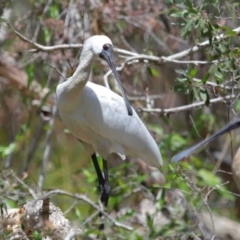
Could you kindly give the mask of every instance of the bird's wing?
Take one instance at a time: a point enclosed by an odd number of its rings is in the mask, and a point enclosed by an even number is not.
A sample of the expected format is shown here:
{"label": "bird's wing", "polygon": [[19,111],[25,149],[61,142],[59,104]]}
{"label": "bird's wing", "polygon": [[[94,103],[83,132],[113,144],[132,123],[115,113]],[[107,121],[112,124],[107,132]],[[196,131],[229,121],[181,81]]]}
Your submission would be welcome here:
{"label": "bird's wing", "polygon": [[85,111],[84,115],[87,123],[90,128],[95,132],[105,138],[110,140],[112,143],[116,143],[120,144],[123,148],[129,150],[129,151],[138,155],[142,158],[145,157],[150,159],[142,159],[152,164],[149,165],[155,165],[150,161],[152,161],[157,165],[162,164],[161,156],[157,145],[145,126],[134,110],[133,111],[133,116],[129,116],[126,107],[124,103],[123,98],[106,88],[89,82],[84,89],[84,93],[82,94],[82,98],[86,103]]}

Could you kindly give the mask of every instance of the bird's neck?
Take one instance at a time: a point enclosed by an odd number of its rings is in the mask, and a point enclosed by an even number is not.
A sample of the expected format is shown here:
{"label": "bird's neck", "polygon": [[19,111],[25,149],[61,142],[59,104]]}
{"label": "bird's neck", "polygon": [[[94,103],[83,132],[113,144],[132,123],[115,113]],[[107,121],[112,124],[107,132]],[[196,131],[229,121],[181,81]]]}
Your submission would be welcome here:
{"label": "bird's neck", "polygon": [[75,91],[79,93],[84,87],[86,84],[88,80],[89,76],[91,72],[92,64],[94,60],[94,57],[91,51],[81,53],[80,62],[76,70],[73,75],[69,78],[67,80],[65,83],[65,91],[70,92]]}

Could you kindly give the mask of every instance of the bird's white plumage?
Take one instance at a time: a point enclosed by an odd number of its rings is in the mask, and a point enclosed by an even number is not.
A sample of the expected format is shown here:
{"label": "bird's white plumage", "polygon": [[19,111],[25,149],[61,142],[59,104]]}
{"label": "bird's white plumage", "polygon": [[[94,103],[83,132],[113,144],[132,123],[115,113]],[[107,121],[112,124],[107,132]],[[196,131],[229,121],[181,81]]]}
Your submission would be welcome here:
{"label": "bird's white plumage", "polygon": [[90,48],[95,55],[97,55],[101,53],[102,49],[104,44],[108,44],[112,45],[112,41],[107,37],[103,35],[96,35],[91,37],[84,43],[85,47],[84,45],[85,48]]}
{"label": "bird's white plumage", "polygon": [[105,43],[111,44],[111,40],[105,36],[94,36],[85,42],[80,60],[82,61],[73,76],[57,87],[57,104],[59,111],[61,117],[66,126],[74,136],[82,142],[89,155],[98,152],[105,160],[111,152],[118,153],[124,159],[126,154],[134,154],[138,156],[151,166],[159,167],[162,163],[161,155],[158,146],[135,111],[133,109],[133,116],[128,116],[126,108],[123,98],[105,87],[87,81],[90,70],[89,65],[94,61]]}

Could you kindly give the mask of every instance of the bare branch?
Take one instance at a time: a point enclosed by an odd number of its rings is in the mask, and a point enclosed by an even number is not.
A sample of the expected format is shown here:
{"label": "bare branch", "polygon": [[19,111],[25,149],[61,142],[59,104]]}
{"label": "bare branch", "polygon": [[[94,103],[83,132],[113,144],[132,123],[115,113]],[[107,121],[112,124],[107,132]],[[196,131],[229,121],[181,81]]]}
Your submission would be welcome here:
{"label": "bare branch", "polygon": [[93,202],[88,198],[84,195],[77,194],[73,194],[59,189],[60,190],[55,190],[49,191],[46,195],[42,197],[42,199],[49,198],[56,195],[63,195],[68,196],[75,199],[84,201],[85,202],[92,206],[95,209],[100,212],[107,218],[111,221],[114,226],[122,228],[130,231],[134,229],[130,226],[128,226],[119,222],[115,221],[112,217],[102,210],[98,205]]}
{"label": "bare branch", "polygon": [[[238,76],[236,77],[231,79],[225,82],[223,83],[225,84],[218,84],[214,82],[209,81],[208,80],[205,84],[215,87],[223,88],[226,89],[230,90],[235,89],[240,89],[240,86],[228,86],[227,84],[232,82],[235,81],[240,78],[240,76]],[[192,80],[196,82],[197,82],[201,83],[202,81],[201,79],[193,78]]]}
{"label": "bare branch", "polygon": [[45,46],[37,43],[29,39],[16,30],[10,23],[7,23],[8,25],[21,40],[30,44],[36,48],[37,49],[33,49],[29,51],[31,52],[42,51],[47,52],[51,52],[56,50],[69,49],[77,49],[82,48],[83,44],[65,44],[53,46]]}
{"label": "bare branch", "polygon": [[170,56],[168,57],[163,56],[159,57],[148,55],[142,54],[138,54],[138,55],[131,57],[127,58],[124,63],[124,67],[127,64],[132,64],[138,62],[153,62],[159,64],[164,64],[168,62],[170,62],[180,64],[191,64],[196,65],[211,64],[215,64],[219,62],[219,60],[209,61],[203,61],[193,60],[195,61],[188,60],[184,61],[176,60]]}
{"label": "bare branch", "polygon": [[[166,56],[159,57],[142,54],[133,53],[133,52],[117,48],[113,48],[117,53],[121,53],[125,55],[133,56],[132,58],[128,58],[126,63],[135,60],[146,60],[155,62],[160,63],[172,62],[176,63],[195,64],[195,65],[202,64],[216,63],[218,61],[177,61],[177,59],[180,59],[187,56],[192,53],[196,52],[210,44],[209,40],[207,40],[193,47],[178,53],[165,57]],[[12,27],[10,23],[8,23],[9,26],[15,33],[19,38],[35,47],[37,49],[30,50],[31,52],[42,51],[47,52],[51,52],[56,50],[67,49],[77,49],[82,48],[83,44],[67,44],[52,46],[44,46],[35,42],[32,41],[20,33],[13,27]],[[225,35],[224,33],[218,36],[214,37],[214,41],[220,41],[229,37],[229,35]],[[237,36],[240,32],[240,27],[239,27],[232,30],[234,32],[235,32]]]}
{"label": "bare branch", "polygon": [[[198,102],[182,106],[172,108],[164,109],[154,108],[156,109],[142,108],[141,108],[137,111],[142,112],[146,112],[159,113],[168,114],[173,113],[177,113],[183,111],[185,111],[202,106],[206,104],[205,101],[200,101],[202,102]],[[227,95],[229,96],[220,97],[212,99],[210,99],[210,104],[212,103],[216,103],[227,99],[231,99],[236,98],[236,95]]]}
{"label": "bare branch", "polygon": [[[207,40],[193,47],[176,54],[174,54],[168,57],[169,60],[178,59],[180,59],[187,56],[192,53],[196,52],[203,48],[207,46],[209,46],[210,43],[209,40]],[[214,40],[212,41],[220,41],[229,37],[230,37],[229,35],[221,34],[220,35],[213,38]],[[232,31],[236,33],[237,36],[240,32],[240,27],[233,29]]]}

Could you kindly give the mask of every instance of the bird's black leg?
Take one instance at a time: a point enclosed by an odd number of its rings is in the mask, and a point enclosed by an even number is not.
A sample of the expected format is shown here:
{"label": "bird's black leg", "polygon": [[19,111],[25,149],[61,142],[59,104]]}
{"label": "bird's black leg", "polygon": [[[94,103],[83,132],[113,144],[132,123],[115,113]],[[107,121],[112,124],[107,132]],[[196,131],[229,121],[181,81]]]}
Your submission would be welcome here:
{"label": "bird's black leg", "polygon": [[[105,160],[103,160],[103,166],[104,178],[103,176],[97,160],[96,154],[93,154],[91,157],[97,174],[98,178],[99,185],[100,199],[104,206],[105,207],[107,207],[108,203],[109,196],[111,189],[109,184],[108,173],[107,161]],[[104,225],[103,223],[99,225],[99,230],[103,230],[104,229]],[[102,213],[99,213],[99,217],[102,218]]]}
{"label": "bird's black leg", "polygon": [[111,192],[111,188],[109,182],[108,171],[107,160],[104,160],[103,158],[103,169],[105,181],[104,184],[104,189],[101,196],[101,200],[104,204],[106,208],[107,207],[110,193]]}
{"label": "bird's black leg", "polygon": [[99,189],[100,193],[102,192],[101,189],[103,188],[104,184],[105,181],[100,168],[97,160],[96,154],[93,154],[91,157],[95,168],[95,172],[96,171],[99,183]]}

